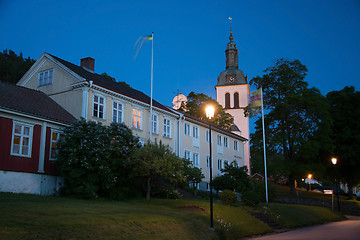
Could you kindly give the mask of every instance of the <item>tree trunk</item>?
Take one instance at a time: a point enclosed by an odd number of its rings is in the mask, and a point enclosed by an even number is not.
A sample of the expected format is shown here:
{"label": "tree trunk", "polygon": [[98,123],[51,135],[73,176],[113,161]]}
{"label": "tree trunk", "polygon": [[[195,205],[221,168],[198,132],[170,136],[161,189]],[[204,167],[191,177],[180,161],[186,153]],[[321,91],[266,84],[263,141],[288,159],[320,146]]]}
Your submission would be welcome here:
{"label": "tree trunk", "polygon": [[147,186],[146,199],[149,200],[150,200],[151,186],[151,177],[148,177],[147,182]]}
{"label": "tree trunk", "polygon": [[353,198],[353,187],[351,182],[350,182],[347,184],[348,188],[348,200],[352,200]]}

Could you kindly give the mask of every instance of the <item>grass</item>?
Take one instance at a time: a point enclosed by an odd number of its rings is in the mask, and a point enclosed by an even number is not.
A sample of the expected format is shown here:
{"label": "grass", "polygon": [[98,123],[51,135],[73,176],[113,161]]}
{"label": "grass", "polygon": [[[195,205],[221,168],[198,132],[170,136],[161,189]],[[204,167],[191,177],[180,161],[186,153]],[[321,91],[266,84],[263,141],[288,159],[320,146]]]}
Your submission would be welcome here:
{"label": "grass", "polygon": [[[0,239],[225,239],[235,239],[248,236],[267,233],[273,231],[268,226],[253,217],[242,208],[237,208],[214,203],[214,214],[215,232],[209,231],[209,201],[191,200],[169,200],[155,199],[148,202],[144,200],[134,200],[121,202],[106,200],[83,200],[67,198],[44,197],[28,195],[0,193]],[[179,208],[185,206],[199,206],[196,211]],[[199,211],[200,207],[204,211]]]}
{"label": "grass", "polygon": [[[31,195],[0,193],[0,240],[5,239],[238,239],[244,237],[268,233],[274,231],[270,227],[250,215],[249,211],[254,210],[237,203],[237,207],[224,205],[218,202],[214,202],[214,220],[215,232],[209,231],[209,201],[183,199],[177,200],[154,199],[150,201],[135,199],[126,201],[94,200],[84,200],[60,197],[44,197]],[[267,209],[270,217],[285,228],[292,228],[340,220],[344,218],[341,214],[334,212],[329,209],[320,207],[271,203]]]}
{"label": "grass", "polygon": [[271,219],[285,228],[294,228],[307,226],[319,224],[334,221],[344,220],[345,218],[343,215],[328,208],[313,206],[298,205],[292,204],[287,204],[271,203],[266,210],[267,214]]}

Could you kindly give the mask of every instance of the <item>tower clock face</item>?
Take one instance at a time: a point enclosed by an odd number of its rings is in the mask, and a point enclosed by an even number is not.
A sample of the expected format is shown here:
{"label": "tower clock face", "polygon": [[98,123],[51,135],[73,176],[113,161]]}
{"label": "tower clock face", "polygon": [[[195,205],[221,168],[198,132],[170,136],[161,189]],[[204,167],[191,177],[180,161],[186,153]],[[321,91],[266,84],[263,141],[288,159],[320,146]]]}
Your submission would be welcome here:
{"label": "tower clock face", "polygon": [[229,74],[226,76],[227,82],[232,83],[235,81],[235,75],[233,74]]}

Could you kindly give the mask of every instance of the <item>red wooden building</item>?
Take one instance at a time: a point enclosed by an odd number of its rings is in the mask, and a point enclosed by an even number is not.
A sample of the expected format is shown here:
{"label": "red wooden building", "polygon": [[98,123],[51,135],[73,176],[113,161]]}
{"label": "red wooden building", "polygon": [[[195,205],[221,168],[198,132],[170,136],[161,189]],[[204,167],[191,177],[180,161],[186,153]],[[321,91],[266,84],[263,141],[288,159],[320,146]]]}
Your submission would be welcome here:
{"label": "red wooden building", "polygon": [[56,143],[60,138],[62,133],[62,129],[75,121],[74,117],[49,97],[42,92],[2,82],[0,82],[0,191],[4,192],[27,193],[45,195],[52,194],[62,186],[62,180],[57,176],[55,159],[56,151]]}

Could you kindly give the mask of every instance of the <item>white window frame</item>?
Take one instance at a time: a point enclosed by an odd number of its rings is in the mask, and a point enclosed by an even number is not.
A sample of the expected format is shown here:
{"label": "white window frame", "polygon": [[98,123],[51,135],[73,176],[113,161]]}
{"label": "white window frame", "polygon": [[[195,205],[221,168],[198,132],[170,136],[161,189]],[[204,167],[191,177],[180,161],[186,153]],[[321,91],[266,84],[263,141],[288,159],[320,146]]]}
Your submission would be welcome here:
{"label": "white window frame", "polygon": [[[33,133],[33,128],[34,126],[32,125],[20,122],[14,121],[13,124],[12,134],[11,147],[11,155],[25,157],[31,158],[32,147]],[[14,150],[14,141],[15,137],[20,137],[19,153],[15,153]],[[28,144],[28,150],[27,154],[23,154],[23,146],[24,138],[25,138],[29,139]],[[20,126],[20,133],[15,133],[15,127],[16,125]],[[29,128],[29,134],[27,135],[24,134],[24,129],[25,127]]]}
{"label": "white window frame", "polygon": [[218,170],[221,171],[219,170],[223,169],[223,159],[218,159]]}
{"label": "white window frame", "polygon": [[[112,121],[118,123],[123,123],[124,121],[124,104],[122,102],[115,100],[114,99],[112,106]],[[115,105],[114,107],[115,103],[116,104],[116,108],[115,109]],[[121,108],[118,107],[121,106]],[[114,114],[115,113],[117,114]]]}
{"label": "white window frame", "polygon": [[[94,94],[93,97],[93,109],[92,113],[93,117],[101,119],[105,119],[106,113],[106,98],[103,96],[99,94]],[[101,109],[102,106],[102,117],[100,117]],[[101,103],[101,99],[103,99],[103,103]],[[97,112],[96,116],[95,114],[95,109]],[[97,104],[97,107],[95,107],[95,104]],[[97,101],[94,100],[97,98]]]}
{"label": "white window frame", "polygon": [[218,146],[222,146],[221,139],[221,135],[217,135],[217,144]]}
{"label": "white window frame", "polygon": [[[56,147],[57,144],[61,137],[64,133],[61,131],[53,129],[51,129],[50,143],[49,156],[49,160],[54,161],[56,160],[56,158],[52,158],[52,144],[54,143],[55,145],[55,150],[54,148],[55,153],[57,152]],[[54,133],[57,133],[57,137],[55,141],[54,142],[53,136]]]}
{"label": "white window frame", "polygon": [[229,148],[229,138],[226,136],[223,137],[224,146],[225,148]]}
{"label": "white window frame", "polygon": [[192,163],[191,155],[191,151],[186,149],[184,151],[184,159],[186,159],[190,161]]}
{"label": "white window frame", "polygon": [[169,138],[171,138],[171,120],[168,118],[164,118],[163,123],[163,136]]}
{"label": "white window frame", "polygon": [[193,152],[193,167],[201,168],[200,167],[200,154],[197,152]]}
{"label": "white window frame", "polygon": [[38,73],[38,86],[41,87],[39,86],[51,85],[53,81],[54,70],[52,69],[47,69],[49,70],[42,71]]}
{"label": "white window frame", "polygon": [[235,151],[239,151],[239,141],[238,140],[234,140],[234,149]]}
{"label": "white window frame", "polygon": [[[132,109],[132,127],[133,129],[142,130],[142,121],[143,111],[141,109],[134,107]],[[138,111],[141,114],[139,115],[138,116]],[[136,120],[134,123],[134,116]],[[134,110],[136,111],[134,115]],[[139,122],[139,126],[138,124]]]}
{"label": "white window frame", "polygon": [[187,136],[191,136],[191,130],[190,132],[191,127],[190,124],[186,123],[184,123],[184,135]]}
{"label": "white window frame", "polygon": [[155,134],[159,134],[159,116],[158,114],[154,114],[153,112],[151,122],[151,132]]}
{"label": "white window frame", "polygon": [[197,126],[193,126],[193,138],[194,138],[198,139],[199,137],[199,127]]}
{"label": "white window frame", "polygon": [[[208,155],[206,155],[206,167],[209,168],[210,168],[210,160],[210,156]],[[211,162],[212,163],[211,167],[212,165],[212,170],[214,166],[213,163],[213,162]]]}

